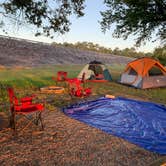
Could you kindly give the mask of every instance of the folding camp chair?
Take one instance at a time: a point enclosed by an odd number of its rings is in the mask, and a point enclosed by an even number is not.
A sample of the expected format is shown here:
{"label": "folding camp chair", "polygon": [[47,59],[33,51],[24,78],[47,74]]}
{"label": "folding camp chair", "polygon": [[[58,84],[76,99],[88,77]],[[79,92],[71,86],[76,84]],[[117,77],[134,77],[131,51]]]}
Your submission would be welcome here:
{"label": "folding camp chair", "polygon": [[[22,116],[27,118],[29,121],[21,130],[25,129],[28,126],[33,122],[36,125],[40,124],[38,123],[40,122],[42,130],[44,129],[44,126],[42,121],[42,117],[41,114],[43,110],[44,112],[44,104],[40,103],[33,103],[33,98],[36,96],[34,95],[22,98],[20,100],[15,96],[13,88],[10,87],[8,88],[7,89],[9,97],[10,105],[11,119],[10,117],[11,126],[14,130],[15,132],[16,130],[16,116],[18,115],[22,115]],[[33,116],[34,114],[34,118]]]}
{"label": "folding camp chair", "polygon": [[52,78],[56,83],[57,84],[59,82],[65,82],[67,78],[67,72],[63,71],[58,71],[57,73],[57,77],[52,77]]}
{"label": "folding camp chair", "polygon": [[81,86],[82,83],[84,83],[80,80],[76,78],[72,78],[74,79],[67,79],[67,80],[69,87],[69,93],[71,97],[75,96],[76,97],[85,97],[89,96],[92,92],[91,88],[85,88]]}

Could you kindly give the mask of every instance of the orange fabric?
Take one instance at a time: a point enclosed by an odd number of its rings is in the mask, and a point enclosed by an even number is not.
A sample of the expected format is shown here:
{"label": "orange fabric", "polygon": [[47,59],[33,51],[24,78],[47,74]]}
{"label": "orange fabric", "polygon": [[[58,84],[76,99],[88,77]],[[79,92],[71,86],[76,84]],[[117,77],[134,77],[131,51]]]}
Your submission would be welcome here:
{"label": "orange fabric", "polygon": [[147,75],[149,70],[154,66],[156,66],[160,68],[162,72],[166,74],[166,68],[165,70],[164,66],[161,65],[160,62],[154,59],[146,57],[142,58],[141,58],[133,61],[129,63],[128,64],[125,71],[126,71],[130,68],[133,68],[138,74],[142,76],[146,76]]}

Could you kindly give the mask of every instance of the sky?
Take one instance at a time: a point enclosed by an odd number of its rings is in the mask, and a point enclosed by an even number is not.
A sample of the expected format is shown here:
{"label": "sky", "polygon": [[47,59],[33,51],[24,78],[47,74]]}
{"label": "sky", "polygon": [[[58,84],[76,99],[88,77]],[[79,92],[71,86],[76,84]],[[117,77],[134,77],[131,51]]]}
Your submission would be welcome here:
{"label": "sky", "polygon": [[[86,4],[85,2],[86,7],[84,11],[85,12],[85,16],[80,18],[77,18],[73,16],[72,15],[71,20],[72,24],[70,28],[70,31],[64,35],[61,35],[55,34],[55,38],[53,39],[48,38],[40,36],[41,37],[35,37],[34,34],[36,29],[32,26],[30,26],[16,27],[11,24],[9,24],[8,29],[8,36],[16,37],[21,38],[43,42],[50,43],[54,42],[61,43],[65,42],[72,43],[87,41],[88,42],[92,42],[100,45],[106,47],[113,49],[117,47],[121,49],[133,47],[135,43],[135,38],[134,36],[130,36],[127,40],[114,38],[112,37],[112,33],[115,27],[116,26],[112,26],[110,30],[105,33],[105,34],[101,32],[101,28],[99,22],[101,19],[100,11],[104,10],[105,7],[102,0],[86,0]],[[148,40],[146,44],[142,44],[141,47],[135,49],[138,51],[151,52],[160,45],[159,41],[155,42],[149,41]],[[1,29],[0,31],[0,35],[4,34]]]}

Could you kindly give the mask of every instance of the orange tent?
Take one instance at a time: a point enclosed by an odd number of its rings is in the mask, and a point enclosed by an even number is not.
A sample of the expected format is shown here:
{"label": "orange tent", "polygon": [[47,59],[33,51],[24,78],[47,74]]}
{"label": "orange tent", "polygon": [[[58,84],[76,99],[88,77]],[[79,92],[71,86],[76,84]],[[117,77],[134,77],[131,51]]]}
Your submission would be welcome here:
{"label": "orange tent", "polygon": [[134,86],[138,88],[142,88],[142,89],[146,88],[161,87],[166,86],[166,69],[162,64],[161,66],[160,62],[154,59],[147,57],[143,57],[145,58],[140,58],[133,61],[127,64],[127,66],[124,72],[121,76],[121,78],[120,82],[126,84],[128,84]]}

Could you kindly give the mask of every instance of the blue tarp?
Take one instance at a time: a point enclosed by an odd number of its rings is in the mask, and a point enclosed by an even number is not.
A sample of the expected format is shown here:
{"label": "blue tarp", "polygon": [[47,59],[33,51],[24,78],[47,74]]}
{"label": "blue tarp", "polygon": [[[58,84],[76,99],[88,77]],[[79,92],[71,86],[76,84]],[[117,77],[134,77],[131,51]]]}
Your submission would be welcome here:
{"label": "blue tarp", "polygon": [[153,103],[134,100],[120,97],[113,99],[105,98],[103,97],[96,100],[82,103],[78,104],[78,103],[63,109],[64,113],[73,118],[86,123],[92,126],[100,129],[106,132],[117,136],[125,139],[132,143],[144,148],[150,151],[155,152],[161,154],[166,154],[166,107],[164,106]]}

